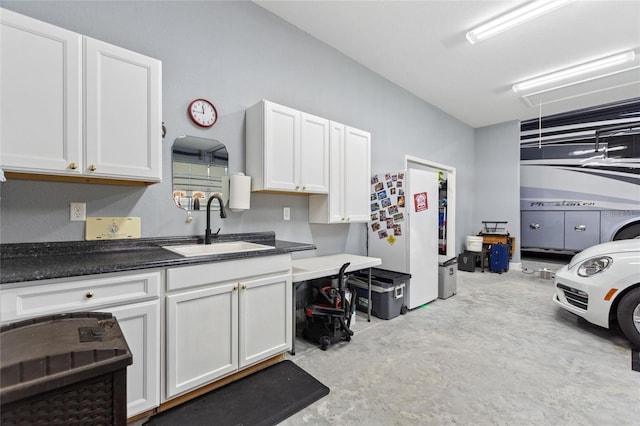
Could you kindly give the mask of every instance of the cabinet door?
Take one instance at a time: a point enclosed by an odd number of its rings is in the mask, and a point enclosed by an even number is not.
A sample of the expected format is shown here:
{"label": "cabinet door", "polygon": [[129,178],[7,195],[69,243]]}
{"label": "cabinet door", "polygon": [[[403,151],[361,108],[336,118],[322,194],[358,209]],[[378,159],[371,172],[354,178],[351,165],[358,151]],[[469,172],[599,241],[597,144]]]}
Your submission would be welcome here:
{"label": "cabinet door", "polygon": [[[205,384],[234,371],[238,368],[238,283],[230,283],[166,296],[166,328],[167,332],[166,343],[167,352],[166,357],[167,397],[170,398]],[[260,324],[264,324],[264,319],[261,319]]]}
{"label": "cabinet door", "polygon": [[157,60],[113,45],[85,37],[86,141],[85,139],[86,161],[84,173],[92,176],[125,178],[133,180],[152,181],[160,181],[162,176],[161,167],[161,63]]}
{"label": "cabinet door", "polygon": [[300,112],[296,110],[269,102],[265,102],[264,121],[265,132],[264,163],[264,189],[288,191],[298,191],[299,183],[300,129]]}
{"label": "cabinet door", "polygon": [[104,309],[103,311],[112,313],[116,317],[133,356],[133,364],[127,367],[127,415],[130,417],[156,407],[160,404],[160,304],[159,300]]}
{"label": "cabinet door", "polygon": [[2,69],[0,76],[0,138],[1,142],[0,163],[5,170],[32,173],[65,174],[79,174],[81,170],[81,147],[82,125],[81,92],[82,88],[81,69],[81,35],[7,10],[3,8],[0,12],[0,62]]}
{"label": "cabinet door", "polygon": [[361,130],[346,126],[345,129],[344,156],[344,182],[342,188],[343,192],[344,216],[346,221],[351,222],[368,222],[370,218],[370,145],[371,134]]}
{"label": "cabinet door", "polygon": [[[328,217],[328,223],[342,223],[345,219],[344,213],[345,209],[344,185],[345,179],[345,158],[344,154],[345,134],[345,127],[342,123],[330,122],[330,161],[329,165],[330,175],[330,181],[328,199]],[[316,224],[315,217],[319,212],[309,212],[311,222]],[[321,199],[313,195],[310,199],[310,210],[312,209],[312,204]],[[321,206],[313,206],[313,209],[322,210]],[[319,217],[321,222],[323,217]]]}
{"label": "cabinet door", "polygon": [[600,211],[569,211],[565,213],[565,249],[570,250],[579,251],[600,243]]}
{"label": "cabinet door", "polygon": [[292,284],[290,274],[241,282],[239,297],[239,347],[240,367],[244,367],[290,349],[292,336]]}
{"label": "cabinet door", "polygon": [[329,120],[306,113],[301,113],[301,126],[300,155],[297,167],[299,171],[299,180],[300,190],[307,193],[312,193],[327,194],[329,190]]}
{"label": "cabinet door", "polygon": [[523,211],[521,217],[521,230],[522,240],[521,247],[526,248],[564,249],[564,212],[560,211]]}

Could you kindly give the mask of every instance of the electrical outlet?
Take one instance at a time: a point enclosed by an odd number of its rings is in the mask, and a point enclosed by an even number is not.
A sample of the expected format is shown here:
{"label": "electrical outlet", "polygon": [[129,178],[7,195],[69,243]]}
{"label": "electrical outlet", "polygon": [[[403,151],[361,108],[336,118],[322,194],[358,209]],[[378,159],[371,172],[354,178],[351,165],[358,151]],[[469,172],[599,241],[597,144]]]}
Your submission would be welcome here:
{"label": "electrical outlet", "polygon": [[289,221],[290,219],[290,207],[284,207],[283,210],[283,220],[285,221]]}
{"label": "electrical outlet", "polygon": [[86,203],[82,202],[70,202],[70,221],[86,221]]}

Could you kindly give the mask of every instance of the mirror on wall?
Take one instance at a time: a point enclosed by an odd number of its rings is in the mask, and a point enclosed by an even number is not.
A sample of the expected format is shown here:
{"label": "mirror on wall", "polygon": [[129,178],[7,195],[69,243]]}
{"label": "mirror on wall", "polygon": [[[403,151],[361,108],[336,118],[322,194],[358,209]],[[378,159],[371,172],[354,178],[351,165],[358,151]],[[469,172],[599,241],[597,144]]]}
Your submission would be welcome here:
{"label": "mirror on wall", "polygon": [[[224,201],[228,200],[228,153],[225,145],[216,140],[184,135],[175,139],[172,149],[172,195],[177,206],[189,210],[205,210],[208,198],[214,193],[221,193]],[[212,209],[219,209],[218,203],[212,203]]]}

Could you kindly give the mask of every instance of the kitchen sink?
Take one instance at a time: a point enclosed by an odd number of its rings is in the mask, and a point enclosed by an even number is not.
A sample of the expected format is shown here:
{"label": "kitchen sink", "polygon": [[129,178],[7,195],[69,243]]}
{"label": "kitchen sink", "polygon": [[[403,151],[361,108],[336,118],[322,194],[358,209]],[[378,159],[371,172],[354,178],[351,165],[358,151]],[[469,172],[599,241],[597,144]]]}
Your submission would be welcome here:
{"label": "kitchen sink", "polygon": [[215,255],[253,251],[274,249],[275,247],[268,245],[239,241],[231,241],[229,242],[214,243],[209,245],[202,244],[163,246],[163,248],[185,257],[189,257],[209,255]]}

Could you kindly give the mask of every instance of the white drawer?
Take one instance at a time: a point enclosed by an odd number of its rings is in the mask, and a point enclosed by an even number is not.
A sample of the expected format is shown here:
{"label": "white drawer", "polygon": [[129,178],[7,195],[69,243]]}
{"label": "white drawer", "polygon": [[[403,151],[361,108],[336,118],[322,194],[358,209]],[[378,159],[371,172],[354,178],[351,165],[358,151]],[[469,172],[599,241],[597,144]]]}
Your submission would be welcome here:
{"label": "white drawer", "polygon": [[158,298],[160,293],[161,271],[141,274],[126,274],[94,279],[82,279],[72,278],[68,281],[54,280],[48,280],[26,283],[22,286],[8,289],[0,289],[0,321],[4,322],[30,318],[50,314],[77,311],[91,311],[107,306],[124,304],[147,299]]}
{"label": "white drawer", "polygon": [[173,268],[167,270],[167,291],[183,289],[205,285],[235,281],[257,276],[273,274],[287,273],[291,272],[291,254],[277,255],[226,261],[216,262],[198,265]]}

